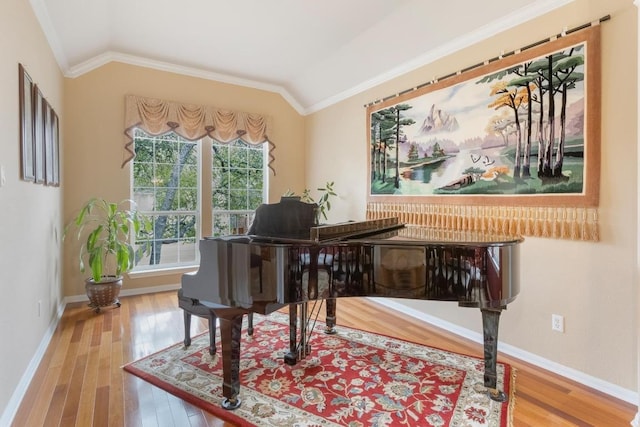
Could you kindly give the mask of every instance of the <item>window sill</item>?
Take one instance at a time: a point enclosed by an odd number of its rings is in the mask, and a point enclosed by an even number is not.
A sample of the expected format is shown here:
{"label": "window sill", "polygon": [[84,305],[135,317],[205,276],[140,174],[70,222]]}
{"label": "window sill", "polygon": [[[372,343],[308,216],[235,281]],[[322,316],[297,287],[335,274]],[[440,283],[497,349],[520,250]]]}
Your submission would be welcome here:
{"label": "window sill", "polygon": [[171,267],[160,269],[151,269],[132,271],[127,274],[129,278],[134,279],[144,278],[149,277],[164,276],[169,275],[182,274],[190,272],[197,271],[199,267],[198,265],[191,265],[189,266]]}

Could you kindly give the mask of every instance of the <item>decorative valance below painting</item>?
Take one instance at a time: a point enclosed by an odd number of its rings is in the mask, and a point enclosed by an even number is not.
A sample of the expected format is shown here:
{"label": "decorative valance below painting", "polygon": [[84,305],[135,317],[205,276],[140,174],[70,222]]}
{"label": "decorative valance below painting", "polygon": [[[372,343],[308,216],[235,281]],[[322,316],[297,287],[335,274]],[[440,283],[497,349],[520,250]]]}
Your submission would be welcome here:
{"label": "decorative valance below painting", "polygon": [[132,149],[134,128],[139,128],[151,135],[161,135],[172,131],[191,142],[207,136],[219,142],[229,142],[239,139],[250,144],[269,143],[269,166],[272,171],[273,151],[275,146],[269,139],[269,118],[262,115],[221,109],[214,107],[180,103],[131,95],[127,95],[125,99],[125,129],[126,141],[125,148],[128,153],[123,165],[133,159],[135,155]]}
{"label": "decorative valance below painting", "polygon": [[600,172],[600,25],[591,26],[508,54],[367,106],[369,167],[368,219],[397,215],[404,223],[468,230],[478,230],[546,237],[598,241],[598,211]]}

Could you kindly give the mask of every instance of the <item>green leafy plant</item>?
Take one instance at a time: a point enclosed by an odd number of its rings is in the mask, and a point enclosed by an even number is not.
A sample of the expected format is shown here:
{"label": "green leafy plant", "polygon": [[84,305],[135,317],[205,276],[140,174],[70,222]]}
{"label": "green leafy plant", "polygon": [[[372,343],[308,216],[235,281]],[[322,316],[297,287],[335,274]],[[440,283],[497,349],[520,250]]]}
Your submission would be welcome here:
{"label": "green leafy plant", "polygon": [[150,244],[140,245],[136,251],[129,241],[132,231],[135,237],[146,237],[152,232],[152,225],[149,219],[137,211],[135,203],[131,200],[125,200],[118,203],[110,202],[100,198],[91,198],[81,209],[75,218],[65,227],[64,236],[73,228],[77,229],[76,238],[82,243],[79,254],[79,266],[81,272],[85,272],[87,264],[91,271],[91,277],[94,282],[100,282],[103,277],[118,277],[134,268],[137,259],[150,251]]}
{"label": "green leafy plant", "polygon": [[[318,211],[326,221],[327,219],[327,213],[331,208],[331,204],[330,197],[338,196],[333,187],[335,182],[331,181],[326,183],[324,187],[317,188],[317,191],[321,192],[320,196],[316,201],[313,197],[310,190],[305,188],[300,196],[300,200],[307,203],[316,203],[318,206]],[[293,192],[289,190],[283,195],[286,197],[293,197],[297,195]]]}

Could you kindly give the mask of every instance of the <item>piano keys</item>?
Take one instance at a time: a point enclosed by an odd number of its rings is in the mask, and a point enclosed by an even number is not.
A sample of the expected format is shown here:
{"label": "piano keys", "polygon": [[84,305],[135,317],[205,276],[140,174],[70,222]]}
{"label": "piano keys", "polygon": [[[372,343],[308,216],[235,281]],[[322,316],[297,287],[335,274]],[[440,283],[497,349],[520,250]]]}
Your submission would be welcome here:
{"label": "piano keys", "polygon": [[224,382],[222,407],[234,409],[241,405],[239,371],[242,317],[250,313],[269,314],[289,304],[291,320],[290,352],[285,355],[285,363],[293,364],[310,351],[305,329],[308,319],[308,302],[325,300],[328,304],[327,321],[330,331],[335,321],[335,300],[346,297],[385,297],[448,301],[456,301],[460,307],[478,307],[482,312],[485,368],[484,383],[491,398],[502,402],[507,398],[497,387],[496,368],[499,318],[501,312],[519,294],[519,248],[523,238],[489,233],[455,231],[403,225],[395,218],[310,227],[308,239],[260,235],[227,236],[200,240],[200,267],[198,272],[183,275],[181,291],[184,297],[213,304],[212,310],[220,322]]}

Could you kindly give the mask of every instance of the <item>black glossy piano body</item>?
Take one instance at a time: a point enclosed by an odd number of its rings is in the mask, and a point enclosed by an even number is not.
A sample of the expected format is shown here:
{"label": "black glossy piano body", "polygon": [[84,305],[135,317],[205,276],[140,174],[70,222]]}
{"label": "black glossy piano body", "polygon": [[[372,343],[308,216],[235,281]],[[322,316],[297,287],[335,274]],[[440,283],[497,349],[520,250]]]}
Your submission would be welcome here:
{"label": "black glossy piano body", "polygon": [[[435,229],[401,225],[394,218],[311,228],[310,239],[273,238],[262,236],[230,236],[200,240],[201,263],[198,272],[184,275],[182,279],[182,295],[195,301],[205,301],[214,305],[214,312],[220,322],[224,379],[224,408],[233,409],[240,405],[239,362],[240,358],[242,315],[249,313],[269,314],[289,304],[291,335],[291,348],[284,360],[293,363],[308,352],[306,333],[307,302],[325,300],[328,304],[344,297],[385,297],[448,301],[456,301],[461,307],[476,307],[482,311],[485,367],[484,384],[493,400],[505,400],[504,394],[496,388],[497,379],[496,370],[499,316],[501,312],[519,293],[519,255],[520,237]],[[327,323],[331,327],[335,321],[335,305],[329,304],[327,312]]]}

